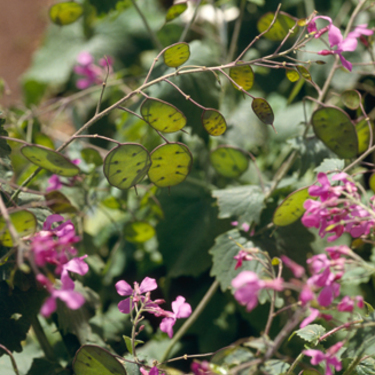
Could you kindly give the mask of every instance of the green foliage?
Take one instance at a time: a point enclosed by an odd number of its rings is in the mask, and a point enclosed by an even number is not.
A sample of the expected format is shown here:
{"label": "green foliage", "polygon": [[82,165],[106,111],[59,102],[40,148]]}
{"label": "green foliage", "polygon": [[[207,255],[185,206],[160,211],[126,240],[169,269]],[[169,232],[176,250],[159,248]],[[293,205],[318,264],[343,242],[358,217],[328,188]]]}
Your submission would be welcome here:
{"label": "green foliage", "polygon": [[237,178],[241,176],[248,168],[249,164],[249,159],[245,152],[240,149],[235,148],[230,146],[220,146],[210,152],[210,160],[213,166],[217,172],[224,176],[228,178]]}
{"label": "green foliage", "polygon": [[360,105],[361,100],[361,96],[359,92],[356,90],[345,90],[341,95],[341,99],[344,105],[350,109],[354,110],[358,108]]}
{"label": "green foliage", "polygon": [[319,340],[322,335],[326,333],[326,329],[322,326],[320,325],[312,324],[307,326],[296,331],[295,334],[304,340],[313,344],[313,345],[317,345]]}
{"label": "green foliage", "polygon": [[[276,19],[276,21],[267,33],[263,34],[266,38],[272,41],[282,41],[287,35],[290,29],[295,25],[295,21],[290,17],[283,14],[279,14]],[[261,33],[267,30],[274,18],[275,14],[270,12],[265,14],[258,20],[257,25],[257,30]]]}
{"label": "green foliage", "polygon": [[280,375],[285,374],[288,370],[290,366],[289,364],[283,361],[274,359],[276,360],[270,360],[266,361],[263,368],[266,373],[272,375]]}
{"label": "green foliage", "polygon": [[202,122],[203,126],[208,133],[212,136],[219,136],[225,133],[227,126],[226,121],[222,114],[218,111],[214,109],[207,109],[209,110],[204,110],[202,114]]}
{"label": "green foliage", "polygon": [[[246,91],[250,90],[252,88],[254,81],[254,74],[252,69],[250,65],[246,66],[247,65],[244,65],[240,66],[236,66],[230,69],[229,71],[229,75],[233,80],[239,86]],[[232,85],[237,89],[239,88],[232,82]]]}
{"label": "green foliage", "polygon": [[84,10],[83,6],[73,1],[66,1],[68,2],[63,2],[52,5],[50,9],[49,14],[51,21],[60,26],[64,26],[73,23],[79,19],[82,15]]}
{"label": "green foliage", "polygon": [[164,62],[168,67],[172,67],[176,68],[182,65],[189,59],[190,55],[190,49],[189,44],[182,42],[181,43],[177,43],[168,47],[164,52],[163,54]]}

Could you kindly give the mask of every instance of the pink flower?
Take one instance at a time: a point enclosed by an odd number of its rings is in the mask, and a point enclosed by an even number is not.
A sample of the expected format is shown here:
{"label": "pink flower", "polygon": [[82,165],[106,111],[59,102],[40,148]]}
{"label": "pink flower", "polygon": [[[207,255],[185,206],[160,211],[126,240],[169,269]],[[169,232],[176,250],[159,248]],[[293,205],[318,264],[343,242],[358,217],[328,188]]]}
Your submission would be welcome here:
{"label": "pink flower", "polygon": [[287,256],[283,255],[280,257],[284,264],[292,271],[293,275],[297,278],[301,278],[305,273],[305,269],[289,258]]}
{"label": "pink flower", "polygon": [[208,361],[204,361],[200,362],[194,361],[191,365],[191,369],[194,374],[195,375],[209,375],[213,374],[213,373],[210,368],[210,365]]}
{"label": "pink flower", "polygon": [[117,282],[115,285],[117,292],[122,296],[133,296],[130,298],[128,298],[119,302],[118,307],[122,313],[127,314],[131,312],[130,303],[132,299],[132,308],[134,307],[134,303],[136,303],[146,297],[140,295],[156,289],[157,285],[156,280],[148,277],[147,277],[141,282],[140,286],[137,282],[134,282],[134,291],[128,283],[123,280]]}
{"label": "pink flower", "polygon": [[244,250],[240,250],[238,254],[233,258],[237,260],[237,262],[235,266],[235,270],[241,267],[244,260],[245,261],[249,261],[253,259],[253,258],[249,253]]}
{"label": "pink flower", "polygon": [[[158,375],[159,373],[158,367],[154,366],[149,370],[151,371],[148,371],[142,367],[140,369],[141,374],[144,375]],[[161,375],[164,375],[164,373],[161,373]]]}
{"label": "pink flower", "polygon": [[164,315],[167,315],[160,324],[161,331],[166,332],[171,339],[173,336],[173,327],[176,322],[177,318],[186,318],[191,315],[192,311],[190,304],[186,303],[184,297],[178,296],[174,302],[172,302],[172,309],[173,313],[171,312],[164,312]]}
{"label": "pink flower", "polygon": [[347,312],[352,312],[354,308],[355,304],[355,301],[357,301],[357,305],[359,308],[363,308],[364,306],[363,296],[357,296],[353,298],[352,298],[348,296],[344,296],[340,303],[339,303],[337,307],[338,311]]}
{"label": "pink flower", "polygon": [[63,184],[62,184],[60,179],[59,176],[58,176],[54,174],[48,180],[48,184],[49,184],[47,188],[46,187],[46,192],[52,191],[54,190],[58,190],[62,188]]}
{"label": "pink flower", "polygon": [[343,342],[339,342],[328,349],[327,348],[326,354],[318,350],[312,349],[307,350],[303,351],[303,354],[311,357],[311,365],[318,365],[322,362],[326,362],[326,368],[325,375],[333,375],[332,366],[335,370],[339,371],[342,369],[342,365],[335,355],[339,351],[343,345]]}
{"label": "pink flower", "polygon": [[310,308],[310,314],[301,322],[300,327],[301,328],[303,328],[311,323],[316,319],[318,318],[319,314],[319,310],[312,308]]}
{"label": "pink flower", "polygon": [[247,311],[251,311],[257,306],[258,302],[258,294],[260,290],[265,288],[272,289],[279,291],[283,290],[283,279],[279,278],[272,280],[267,281],[259,279],[257,273],[250,271],[243,271],[232,280],[232,286],[236,289],[234,295],[235,299],[241,304],[246,306]]}
{"label": "pink flower", "polygon": [[299,300],[301,301],[302,305],[306,305],[309,301],[314,300],[315,296],[315,295],[311,288],[307,285],[305,285],[302,290],[299,296]]}

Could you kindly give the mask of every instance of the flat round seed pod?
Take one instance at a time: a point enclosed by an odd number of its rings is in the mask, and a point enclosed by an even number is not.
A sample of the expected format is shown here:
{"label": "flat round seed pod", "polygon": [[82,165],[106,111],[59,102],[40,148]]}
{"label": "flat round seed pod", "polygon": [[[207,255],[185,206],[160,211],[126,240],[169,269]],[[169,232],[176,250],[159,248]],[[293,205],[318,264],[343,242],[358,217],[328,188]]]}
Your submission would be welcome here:
{"label": "flat round seed pod", "polygon": [[304,79],[308,81],[312,81],[312,78],[310,72],[309,73],[308,69],[301,65],[299,65],[296,67],[298,71]]}
{"label": "flat round seed pod", "polygon": [[63,155],[57,152],[50,149],[39,146],[33,145],[26,145],[21,148],[22,153],[28,160],[34,164],[47,170],[55,174],[66,177],[72,177],[77,175],[81,171],[78,167]]}
{"label": "flat round seed pod", "polygon": [[[290,29],[294,26],[296,22],[292,18],[288,16],[283,14],[279,14],[274,24],[268,32],[263,36],[272,41],[282,41],[287,35]],[[258,20],[257,27],[260,33],[264,32],[270,25],[274,17],[274,13],[270,12],[265,14]]]}
{"label": "flat round seed pod", "polygon": [[59,191],[55,190],[54,190],[45,194],[45,200],[47,201],[47,205],[50,209],[56,213],[76,213],[77,209],[73,206],[67,197]]}
{"label": "flat round seed pod", "polygon": [[201,119],[203,126],[208,133],[213,136],[219,136],[225,133],[227,126],[226,121],[222,114],[218,111],[214,109],[208,109],[203,111]]}
{"label": "flat round seed pod", "polygon": [[49,11],[49,15],[52,22],[58,25],[62,26],[70,24],[76,21],[82,16],[83,12],[83,6],[73,1],[69,1],[67,2],[62,2],[51,6]]}
{"label": "flat round seed pod", "polygon": [[316,197],[311,197],[308,192],[308,187],[297,190],[286,197],[283,201],[276,209],[273,216],[273,223],[277,226],[286,226],[291,224],[298,220],[304,214],[305,210],[303,206],[305,201],[308,199],[316,199]]}
{"label": "flat round seed pod", "polygon": [[103,168],[104,173],[108,181],[111,185],[121,189],[128,189],[142,181],[149,169],[151,164],[150,155],[146,148],[139,144],[133,143],[125,143],[114,148],[108,153],[104,161]]}
{"label": "flat round seed pod", "polygon": [[273,124],[274,120],[274,114],[272,109],[268,102],[265,99],[261,98],[254,98],[252,103],[252,107],[253,111],[259,119],[263,122],[268,125],[271,125],[275,131],[276,131]]}
{"label": "flat round seed pod", "polygon": [[160,132],[169,133],[175,132],[181,130],[185,126],[187,121],[185,115],[179,110],[174,106],[168,103],[161,100],[152,98],[148,98],[142,103],[140,112],[146,122],[152,127]]}
{"label": "flat round seed pod", "polygon": [[155,234],[156,233],[154,227],[149,224],[149,223],[141,221],[135,221],[137,222],[132,222],[127,224],[124,229],[124,235],[126,240],[132,243],[143,243],[151,239]]}
{"label": "flat round seed pod", "polygon": [[[34,233],[37,227],[37,220],[35,216],[30,212],[26,210],[23,210],[8,214],[10,215],[10,221],[11,221],[20,238],[30,235]],[[0,216],[0,243],[4,246],[10,247],[14,246],[13,241],[4,218]]]}
{"label": "flat round seed pod", "polygon": [[341,158],[348,159],[356,157],[358,153],[358,141],[356,129],[347,114],[339,108],[333,107],[322,107],[315,111],[312,116],[311,122],[316,136],[332,151]]}
{"label": "flat round seed pod", "polygon": [[[355,128],[356,128],[358,139],[358,154],[361,154],[367,150],[369,146],[370,138],[370,131],[368,123],[365,118],[364,119],[357,123]],[[374,138],[375,137],[375,133],[374,124],[371,120],[371,125]]]}
{"label": "flat round seed pod", "polygon": [[353,110],[357,109],[360,105],[361,100],[361,96],[359,92],[356,90],[345,90],[341,95],[341,99],[344,105],[348,108]]}
{"label": "flat round seed pod", "polygon": [[[229,73],[229,75],[233,80],[235,82],[240,86],[246,91],[250,90],[252,88],[254,81],[254,74],[252,69],[250,65],[243,65],[241,66],[237,66],[230,68]],[[238,91],[238,87],[232,83],[232,84]]]}
{"label": "flat round seed pod", "polygon": [[287,69],[286,72],[286,77],[287,77],[289,81],[294,82],[298,81],[300,78],[300,76],[298,72],[293,69]]}
{"label": "flat round seed pod", "polygon": [[183,12],[185,12],[188,6],[187,5],[187,1],[183,2],[176,3],[169,8],[166,15],[166,22],[169,22],[180,16]]}
{"label": "flat round seed pod", "polygon": [[170,143],[168,144],[164,144],[154,149],[151,154],[151,159],[152,163],[148,174],[149,180],[159,187],[167,187],[177,185],[185,180],[190,171],[193,159],[190,151],[187,146],[181,143]]}
{"label": "flat round seed pod", "polygon": [[116,358],[111,353],[104,349],[98,346],[94,345],[83,345],[77,352],[73,361],[72,367],[75,375],[126,375],[126,372],[124,368]]}
{"label": "flat round seed pod", "polygon": [[240,149],[230,146],[220,146],[212,151],[210,155],[210,159],[213,166],[217,172],[225,177],[230,178],[238,178],[247,170],[249,165],[249,161],[248,157],[245,152]]}
{"label": "flat round seed pod", "polygon": [[370,176],[369,181],[369,186],[371,190],[375,193],[375,173],[374,173]]}
{"label": "flat round seed pod", "polygon": [[177,67],[181,66],[183,64],[189,59],[190,55],[190,49],[188,44],[184,42],[180,42],[170,46],[163,54],[164,62],[167,66],[176,68]]}

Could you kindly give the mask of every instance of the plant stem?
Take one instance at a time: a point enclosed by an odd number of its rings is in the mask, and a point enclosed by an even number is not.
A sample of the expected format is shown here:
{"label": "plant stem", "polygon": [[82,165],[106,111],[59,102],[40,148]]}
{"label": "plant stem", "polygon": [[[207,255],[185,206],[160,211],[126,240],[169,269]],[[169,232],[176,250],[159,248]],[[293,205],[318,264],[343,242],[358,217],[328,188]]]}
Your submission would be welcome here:
{"label": "plant stem", "polygon": [[170,352],[174,346],[192,325],[196,320],[202,312],[217,290],[219,286],[219,281],[215,280],[198,305],[192,314],[176,333],[173,337],[169,345],[161,358],[160,362],[164,362],[167,359]]}
{"label": "plant stem", "polygon": [[246,3],[247,5],[247,0],[241,0],[240,7],[240,13],[236,21],[231,41],[227,60],[228,62],[233,60],[236,51],[237,43],[239,36],[242,22],[245,8]]}
{"label": "plant stem", "polygon": [[300,353],[291,365],[288,370],[286,374],[284,375],[289,375],[293,373],[293,371],[302,358],[303,358],[304,354],[302,353]]}
{"label": "plant stem", "polygon": [[56,360],[55,355],[51,346],[39,321],[37,316],[35,314],[31,319],[31,325],[40,345],[47,359],[53,362],[57,361]]}
{"label": "plant stem", "polygon": [[17,365],[13,356],[11,352],[12,351],[10,351],[4,346],[0,344],[0,348],[6,352],[10,358],[12,365],[14,371],[16,375],[19,375],[19,371],[18,370]]}
{"label": "plant stem", "polygon": [[179,40],[179,42],[183,42],[184,41],[189,30],[191,26],[194,22],[196,18],[198,11],[198,9],[202,0],[198,0],[195,6],[195,9],[192,17],[186,25],[181,36]]}

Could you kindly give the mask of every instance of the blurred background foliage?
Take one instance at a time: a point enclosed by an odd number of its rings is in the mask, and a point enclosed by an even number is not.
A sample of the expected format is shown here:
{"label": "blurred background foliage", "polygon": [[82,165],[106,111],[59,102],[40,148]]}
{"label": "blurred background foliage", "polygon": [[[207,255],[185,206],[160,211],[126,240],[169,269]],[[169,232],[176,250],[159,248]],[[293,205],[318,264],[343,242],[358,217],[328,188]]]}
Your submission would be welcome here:
{"label": "blurred background foliage", "polygon": [[[122,335],[129,335],[131,327],[129,318],[118,311],[116,306],[120,299],[114,287],[115,282],[124,278],[128,283],[139,282],[146,276],[156,278],[160,287],[152,296],[165,299],[168,306],[179,295],[183,295],[194,309],[217,276],[221,287],[193,326],[183,338],[172,354],[201,353],[216,351],[243,337],[259,336],[267,320],[268,304],[262,305],[250,313],[236,303],[227,287],[226,281],[235,276],[233,256],[240,250],[228,236],[246,246],[257,246],[275,256],[286,254],[303,265],[307,256],[323,250],[327,242],[297,222],[285,228],[267,229],[275,209],[282,199],[295,190],[313,183],[317,167],[326,159],[339,159],[312,135],[305,139],[301,138],[305,120],[302,100],[305,95],[316,97],[315,89],[304,80],[293,83],[288,80],[283,69],[254,66],[255,82],[250,94],[268,99],[274,111],[276,134],[253,114],[249,100],[221,76],[219,82],[210,72],[177,76],[173,80],[183,91],[202,105],[220,110],[228,122],[226,135],[215,138],[208,135],[200,124],[201,111],[164,82],[146,89],[147,94],[173,104],[186,115],[188,135],[181,132],[168,135],[168,139],[186,143],[194,156],[192,171],[186,181],[170,190],[149,185],[147,180],[138,186],[138,195],[134,190],[122,191],[109,185],[102,172],[102,159],[114,145],[102,139],[88,139],[70,144],[67,154],[71,159],[82,159],[80,166],[83,173],[72,185],[61,189],[75,212],[65,214],[75,220],[83,241],[78,245],[80,254],[89,254],[90,271],[82,280],[89,301],[82,310],[71,312],[62,309],[50,319],[42,323],[58,357],[67,361],[83,342],[105,345],[123,356],[127,351]],[[4,110],[7,116],[6,129],[10,136],[56,148],[94,115],[101,89],[98,85],[81,92],[75,86],[78,77],[73,71],[79,52],[86,51],[93,55],[96,62],[106,54],[115,62],[100,108],[104,109],[141,85],[158,51],[131,0],[77,0],[84,8],[84,14],[79,20],[67,26],[49,24],[41,47],[35,52],[31,66],[22,77],[24,106]],[[244,8],[235,55],[242,51],[258,33],[257,22],[264,13],[276,11],[279,0],[207,0],[202,3],[200,13],[184,39],[190,44],[191,56],[186,65],[214,66],[226,63],[239,9]],[[266,202],[259,188],[259,180],[252,161],[247,171],[236,180],[220,176],[211,165],[209,153],[221,144],[239,147],[254,154],[267,187],[291,150],[299,150],[299,158]],[[91,126],[89,133],[102,135],[123,142],[139,142],[151,152],[163,140],[143,121],[125,112],[115,110]],[[163,47],[178,42],[187,24],[186,13],[166,24],[165,17],[172,0],[137,0],[138,5]],[[305,18],[315,10],[345,26],[355,1],[283,0],[281,10],[299,18]],[[367,114],[374,108],[374,79],[370,71],[363,68],[363,75],[338,71],[332,82],[333,90],[339,92],[348,88],[368,89],[365,103]],[[147,343],[138,350],[144,356],[159,359],[169,340],[157,329],[158,321],[149,316],[145,329],[138,338]],[[309,69],[315,83],[322,86],[332,66],[333,57],[318,56],[326,65],[314,64],[316,55],[297,52],[295,58],[312,61]],[[12,181],[20,184],[35,168],[19,155],[19,144],[9,142],[12,148]],[[271,54],[277,47],[278,43],[262,38],[245,55],[244,60]],[[22,353],[15,356],[20,368],[26,371],[32,358],[41,355],[30,336]],[[29,186],[33,189],[44,192],[50,172],[43,172]],[[373,8],[359,15],[357,22],[375,26]],[[152,74],[153,79],[173,70],[159,61]],[[143,97],[135,97],[125,105],[138,114]],[[292,356],[300,352],[301,344],[297,339],[289,344],[287,355]],[[367,302],[375,304],[372,281],[368,281],[365,287]],[[273,324],[270,336],[275,336],[288,317],[281,317]],[[350,55],[352,61],[369,61],[369,55],[358,51]],[[14,278],[19,293],[34,290],[30,283],[22,289],[19,279]],[[308,51],[318,51],[322,46],[314,39],[308,46]],[[26,338],[21,334],[10,349],[19,352],[19,343]],[[372,250],[364,245],[359,249],[368,259]],[[251,224],[252,235],[242,230],[241,223]],[[177,362],[176,366],[186,372],[189,364]],[[138,233],[133,223],[144,223],[143,229]],[[337,105],[339,101],[331,94],[328,101]],[[17,203],[27,202],[28,197],[20,195]],[[3,270],[3,279],[10,278],[10,270]],[[4,328],[0,335],[11,335],[10,328]],[[348,244],[350,238],[343,236],[340,242]],[[290,303],[296,296],[284,296]],[[307,102],[306,109],[309,117],[311,107]],[[35,298],[36,309],[42,303]],[[292,37],[284,46],[291,47]],[[28,328],[27,324],[22,327],[25,334]],[[238,228],[231,225],[238,220]]]}

